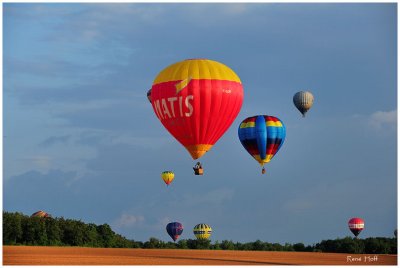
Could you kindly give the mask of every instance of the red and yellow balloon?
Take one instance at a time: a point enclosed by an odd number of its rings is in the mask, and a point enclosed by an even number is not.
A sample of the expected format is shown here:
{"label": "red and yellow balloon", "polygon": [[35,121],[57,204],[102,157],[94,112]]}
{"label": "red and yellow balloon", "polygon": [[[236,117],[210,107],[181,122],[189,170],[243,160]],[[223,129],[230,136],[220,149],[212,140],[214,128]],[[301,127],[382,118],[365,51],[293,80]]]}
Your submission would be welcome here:
{"label": "red and yellow balloon", "polygon": [[163,181],[167,184],[167,187],[174,179],[174,173],[171,171],[165,171],[161,173],[161,177]]}
{"label": "red and yellow balloon", "polygon": [[243,88],[240,80],[233,70],[223,64],[216,61],[205,59],[188,59],[171,65],[160,72],[154,81],[151,90],[151,101],[155,114],[164,126],[188,151],[193,159],[198,159],[208,151],[228,129],[238,114],[241,108],[243,100]]}
{"label": "red and yellow balloon", "polygon": [[36,217],[45,218],[49,218],[52,216],[44,211],[40,210],[36,212],[31,215],[31,217]]}

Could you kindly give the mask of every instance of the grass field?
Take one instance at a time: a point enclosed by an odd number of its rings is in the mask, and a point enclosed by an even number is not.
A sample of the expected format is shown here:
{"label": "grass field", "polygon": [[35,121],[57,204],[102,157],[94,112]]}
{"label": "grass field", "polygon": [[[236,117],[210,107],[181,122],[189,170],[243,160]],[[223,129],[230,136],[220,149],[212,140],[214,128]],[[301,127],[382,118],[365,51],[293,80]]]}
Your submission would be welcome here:
{"label": "grass field", "polygon": [[94,248],[66,247],[11,246],[3,246],[3,265],[397,265],[397,255],[384,255],[323,253],[282,252],[252,251],[197,250],[151,249],[116,249]]}

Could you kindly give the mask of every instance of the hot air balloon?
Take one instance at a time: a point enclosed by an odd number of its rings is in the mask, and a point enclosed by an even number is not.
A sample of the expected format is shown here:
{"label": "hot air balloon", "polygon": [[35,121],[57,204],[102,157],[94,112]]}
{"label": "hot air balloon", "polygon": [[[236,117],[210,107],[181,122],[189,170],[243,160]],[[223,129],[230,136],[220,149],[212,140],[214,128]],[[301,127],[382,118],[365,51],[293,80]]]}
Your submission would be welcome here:
{"label": "hot air balloon", "polygon": [[243,99],[243,88],[240,80],[233,70],[223,64],[216,61],[205,59],[189,59],[178,62],[167,67],[158,74],[153,83],[151,90],[151,96],[153,109],[157,117],[172,136],[187,149],[193,159],[198,159],[211,149],[212,147],[226,131],[232,123],[238,114],[241,108]]}
{"label": "hot air balloon", "polygon": [[183,231],[183,225],[181,223],[177,222],[170,222],[172,223],[168,223],[166,227],[166,230],[170,237],[175,241],[177,240],[182,233]]}
{"label": "hot air balloon", "polygon": [[150,88],[147,92],[147,97],[150,103],[151,103],[151,90]]}
{"label": "hot air balloon", "polygon": [[238,134],[240,142],[250,155],[255,158],[255,160],[259,162],[262,167],[262,172],[264,175],[265,171],[264,164],[269,162],[283,145],[285,139],[286,131],[285,126],[281,120],[274,116],[262,115],[249,117],[242,121],[238,129]]}
{"label": "hot air balloon", "polygon": [[201,163],[199,162],[197,162],[195,166],[193,168],[195,175],[203,175],[204,171]]}
{"label": "hot air balloon", "polygon": [[355,236],[356,237],[358,236],[360,232],[364,229],[364,220],[360,218],[353,218],[349,220],[348,225],[348,226],[351,231]]}
{"label": "hot air balloon", "polygon": [[50,218],[51,216],[51,215],[41,210],[39,211],[38,211],[32,214],[31,217],[35,217],[46,218]]}
{"label": "hot air balloon", "polygon": [[212,229],[209,225],[202,223],[200,224],[198,224],[194,227],[193,232],[197,239],[207,239],[211,236],[212,230]]}
{"label": "hot air balloon", "polygon": [[307,91],[299,91],[301,92],[297,92],[293,97],[293,100],[294,104],[298,110],[302,113],[303,117],[305,117],[306,112],[312,107],[314,100],[314,98],[311,92]]}
{"label": "hot air balloon", "polygon": [[161,177],[163,180],[167,185],[168,186],[174,179],[174,173],[171,171],[165,171],[161,173]]}

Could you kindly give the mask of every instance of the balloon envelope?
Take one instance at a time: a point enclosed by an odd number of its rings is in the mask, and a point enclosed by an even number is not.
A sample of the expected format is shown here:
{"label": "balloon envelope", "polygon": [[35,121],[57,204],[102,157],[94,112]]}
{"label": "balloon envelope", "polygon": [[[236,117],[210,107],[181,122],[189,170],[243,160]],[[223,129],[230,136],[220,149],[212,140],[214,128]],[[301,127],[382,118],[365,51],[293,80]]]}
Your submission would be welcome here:
{"label": "balloon envelope", "polygon": [[151,103],[151,90],[150,88],[147,92],[147,97],[150,103]]}
{"label": "balloon envelope", "polygon": [[188,59],[171,65],[160,72],[154,81],[151,90],[151,100],[154,112],[163,125],[175,139],[179,141],[188,151],[194,160],[199,158],[211,149],[211,148],[226,131],[232,123],[238,114],[241,108],[243,99],[243,88],[240,79],[230,68],[223,64],[218,62],[206,59]]}
{"label": "balloon envelope", "polygon": [[352,233],[357,237],[359,234],[364,228],[364,220],[360,218],[353,218],[349,220],[348,225],[349,228]]}
{"label": "balloon envelope", "polygon": [[262,166],[270,161],[280,149],[284,142],[286,134],[286,128],[282,121],[276,117],[265,115],[259,115],[255,116],[249,117],[242,121],[238,129],[238,134],[240,142],[250,155]]}
{"label": "balloon envelope", "polygon": [[197,239],[207,239],[211,236],[212,230],[212,229],[209,225],[202,223],[200,224],[198,224],[194,227],[193,232]]}
{"label": "balloon envelope", "polygon": [[174,173],[171,171],[165,171],[161,173],[161,177],[166,184],[169,185],[174,179]]}
{"label": "balloon envelope", "polygon": [[32,214],[31,217],[36,217],[47,218],[51,217],[51,215],[41,210],[39,211],[38,211]]}
{"label": "balloon envelope", "polygon": [[172,222],[167,224],[166,229],[167,232],[174,241],[176,241],[182,233],[183,231],[183,225],[181,223],[177,222]]}
{"label": "balloon envelope", "polygon": [[314,100],[314,98],[311,92],[307,91],[299,91],[301,92],[297,92],[293,97],[293,100],[294,104],[298,110],[302,113],[303,117],[305,117],[306,112],[312,107]]}

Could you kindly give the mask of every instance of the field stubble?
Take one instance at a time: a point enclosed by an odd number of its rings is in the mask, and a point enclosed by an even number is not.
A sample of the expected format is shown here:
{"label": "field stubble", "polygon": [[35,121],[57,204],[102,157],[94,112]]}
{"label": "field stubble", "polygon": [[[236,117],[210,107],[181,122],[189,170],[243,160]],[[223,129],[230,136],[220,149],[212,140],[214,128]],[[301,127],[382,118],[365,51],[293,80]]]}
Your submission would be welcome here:
{"label": "field stubble", "polygon": [[12,246],[3,246],[3,265],[397,265],[397,255],[350,254],[326,253],[286,252],[250,251],[199,250],[159,249],[119,249],[97,248],[67,247]]}

